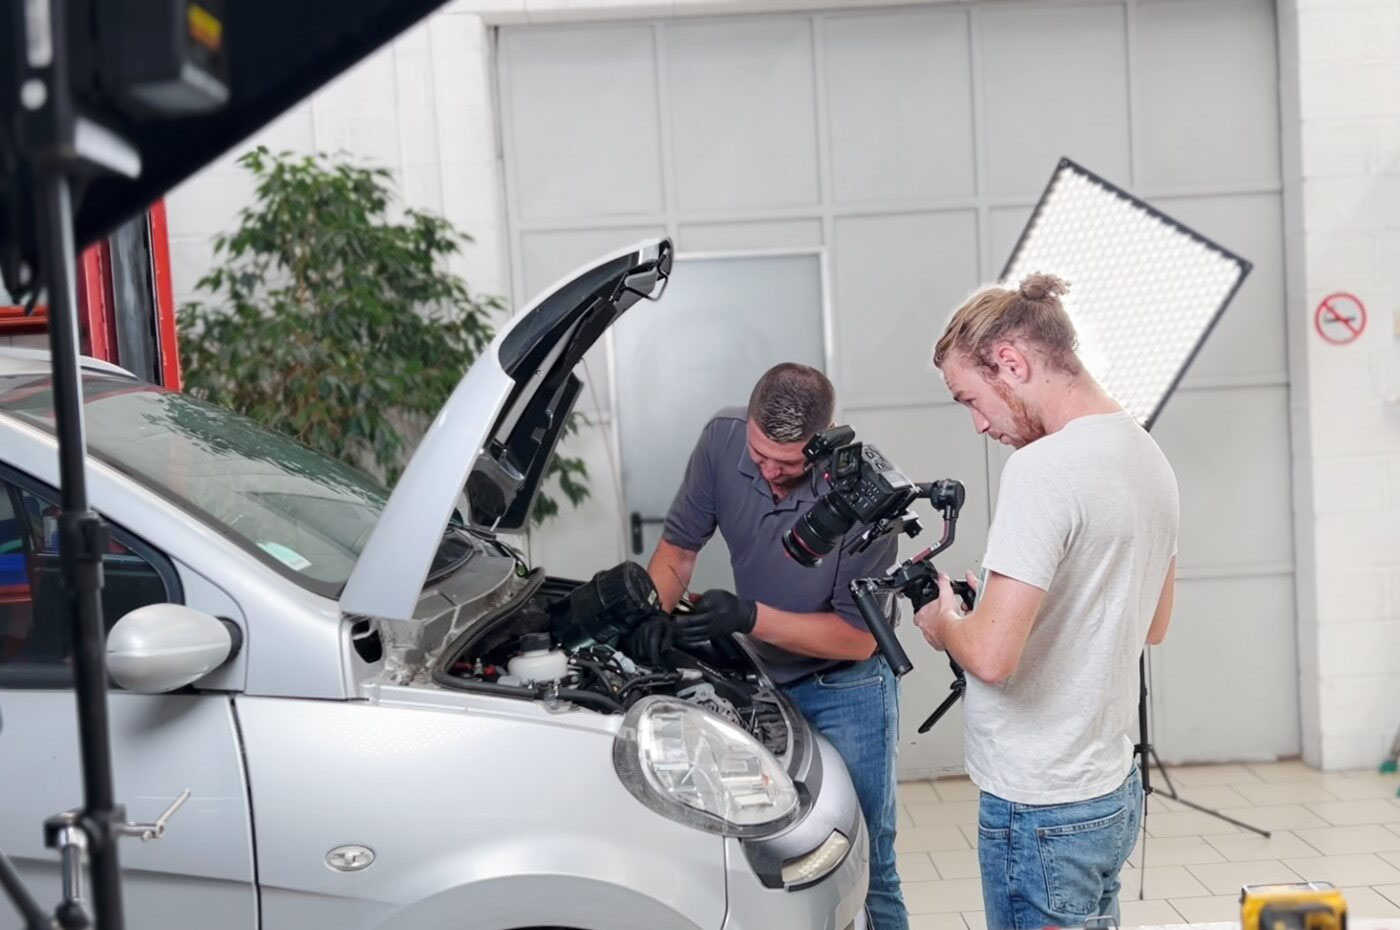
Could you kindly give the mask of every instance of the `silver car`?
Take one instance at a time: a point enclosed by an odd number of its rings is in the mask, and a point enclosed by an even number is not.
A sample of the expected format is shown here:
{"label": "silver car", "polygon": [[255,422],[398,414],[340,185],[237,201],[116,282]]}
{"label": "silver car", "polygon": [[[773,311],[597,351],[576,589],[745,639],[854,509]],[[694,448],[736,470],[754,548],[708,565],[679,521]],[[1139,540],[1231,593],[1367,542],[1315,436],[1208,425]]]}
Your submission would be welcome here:
{"label": "silver car", "polygon": [[[160,838],[125,840],[121,852],[127,915],[132,926],[192,930],[404,928],[408,930],[863,928],[868,859],[866,832],[846,767],[756,667],[746,643],[679,656],[673,648],[628,655],[637,630],[655,617],[654,593],[638,565],[604,566],[586,583],[550,577],[496,535],[524,528],[544,469],[581,384],[572,369],[621,312],[664,289],[672,247],[662,239],[602,259],[567,278],[513,319],[459,383],[391,494],[361,474],[223,409],[142,382],[114,366],[86,360],[83,370],[91,501],[112,526],[104,579],[116,791],[131,820],[152,821],[188,790]],[[32,350],[0,349],[0,785],[0,844],[44,899],[58,899],[57,857],[43,847],[42,820],[81,801],[65,595],[55,549],[57,465],[47,355]]]}

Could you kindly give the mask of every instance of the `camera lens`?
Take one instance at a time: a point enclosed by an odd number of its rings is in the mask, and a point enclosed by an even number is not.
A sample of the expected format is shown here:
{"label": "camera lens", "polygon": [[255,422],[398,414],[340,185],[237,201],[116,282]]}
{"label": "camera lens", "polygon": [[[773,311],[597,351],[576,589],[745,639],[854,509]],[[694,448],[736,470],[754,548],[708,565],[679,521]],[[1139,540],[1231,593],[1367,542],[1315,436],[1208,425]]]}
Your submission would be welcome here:
{"label": "camera lens", "polygon": [[843,537],[853,526],[854,520],[838,512],[828,499],[822,498],[783,535],[782,542],[786,553],[804,567],[814,567],[841,542]]}

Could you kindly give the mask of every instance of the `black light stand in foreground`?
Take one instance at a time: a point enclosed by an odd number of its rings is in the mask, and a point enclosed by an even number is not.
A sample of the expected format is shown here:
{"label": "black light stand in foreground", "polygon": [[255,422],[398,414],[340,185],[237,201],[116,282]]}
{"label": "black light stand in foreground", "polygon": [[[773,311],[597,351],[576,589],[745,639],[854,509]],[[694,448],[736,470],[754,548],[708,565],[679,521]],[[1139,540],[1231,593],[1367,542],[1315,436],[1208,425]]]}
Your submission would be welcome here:
{"label": "black light stand in foreground", "polygon": [[[1080,335],[1094,340],[1091,373],[1146,431],[1151,428],[1210,333],[1252,269],[1251,263],[1070,159],[1061,158],[1003,270],[1000,281],[1013,288],[1025,274],[1048,271],[1070,281],[1065,305]],[[1136,746],[1144,793],[1142,828],[1145,867],[1148,798],[1157,791],[1150,774],[1154,763],[1166,787],[1162,797],[1267,838],[1271,833],[1180,797],[1150,741],[1146,650],[1139,660],[1138,742]]]}
{"label": "black light stand in foreground", "polygon": [[85,477],[85,442],[78,351],[72,185],[82,172],[139,169],[139,159],[120,140],[77,116],[70,80],[66,1],[44,4],[50,19],[24,15],[34,4],[10,5],[21,47],[13,57],[14,83],[20,94],[11,183],[28,184],[27,210],[17,216],[18,223],[32,223],[38,235],[39,268],[22,267],[17,284],[36,293],[41,287],[47,296],[55,422],[59,448],[61,513],[59,525],[59,548],[72,632],[72,657],[85,795],[82,808],[44,824],[48,845],[62,848],[65,899],[52,920],[46,917],[18,884],[8,863],[3,866],[6,891],[17,896],[28,926],[78,928],[89,922],[80,902],[81,852],[86,851],[99,930],[120,930],[123,924],[117,843],[126,814],[114,800],[105,670],[105,636],[101,605],[102,555],[106,549],[106,527],[89,507]]}

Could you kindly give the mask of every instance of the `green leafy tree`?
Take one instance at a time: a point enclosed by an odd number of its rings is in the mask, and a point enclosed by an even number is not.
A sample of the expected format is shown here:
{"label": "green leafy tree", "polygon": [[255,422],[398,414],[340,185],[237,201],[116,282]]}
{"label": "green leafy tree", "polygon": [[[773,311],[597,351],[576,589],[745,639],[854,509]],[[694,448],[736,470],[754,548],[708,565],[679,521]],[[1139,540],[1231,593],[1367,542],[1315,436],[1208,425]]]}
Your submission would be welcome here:
{"label": "green leafy tree", "polygon": [[[186,390],[293,436],[309,446],[394,483],[412,449],[461,376],[492,338],[491,316],[505,309],[500,298],[472,294],[464,280],[446,270],[446,262],[471,240],[440,217],[408,208],[396,222],[388,217],[392,191],[389,172],[323,156],[274,155],[261,146],[238,160],[255,178],[254,202],[240,212],[237,230],[214,238],[216,265],[196,286],[210,298],[184,306],[179,321]],[[579,460],[556,455],[548,472],[568,500],[576,505],[588,495],[586,468]],[[532,515],[535,522],[558,513],[558,502],[542,492]]]}

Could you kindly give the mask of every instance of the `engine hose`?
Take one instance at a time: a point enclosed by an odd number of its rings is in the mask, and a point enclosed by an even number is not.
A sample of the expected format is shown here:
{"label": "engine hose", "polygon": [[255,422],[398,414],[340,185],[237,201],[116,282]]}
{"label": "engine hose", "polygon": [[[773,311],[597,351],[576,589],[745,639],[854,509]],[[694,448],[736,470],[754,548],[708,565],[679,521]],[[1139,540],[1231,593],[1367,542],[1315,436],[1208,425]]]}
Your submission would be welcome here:
{"label": "engine hose", "polygon": [[624,713],[623,706],[609,697],[593,692],[576,689],[560,689],[557,693],[560,698],[595,710],[599,710],[610,713]]}

